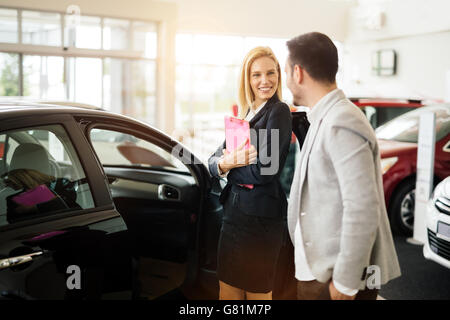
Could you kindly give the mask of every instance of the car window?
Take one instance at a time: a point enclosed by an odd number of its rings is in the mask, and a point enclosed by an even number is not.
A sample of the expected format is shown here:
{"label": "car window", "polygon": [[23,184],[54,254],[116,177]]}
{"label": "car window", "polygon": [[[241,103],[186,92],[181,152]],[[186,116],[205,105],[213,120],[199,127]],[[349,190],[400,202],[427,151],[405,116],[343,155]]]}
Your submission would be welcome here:
{"label": "car window", "polygon": [[376,135],[378,139],[393,140],[404,142],[409,142],[418,143],[418,136],[420,117],[421,114],[429,112],[433,112],[436,117],[436,141],[440,140],[450,132],[450,105],[438,105],[436,106],[430,106],[417,109],[404,114],[388,122],[380,127],[376,131]]}
{"label": "car window", "polygon": [[376,106],[378,107],[370,106],[366,106],[361,109],[365,114],[373,128],[376,128],[397,117],[405,113],[417,109],[412,107],[384,107]]}
{"label": "car window", "polygon": [[93,128],[90,132],[90,139],[99,159],[103,166],[137,166],[147,168],[155,168],[178,171],[185,172],[189,172],[186,166],[179,160],[166,151],[154,144],[130,134],[112,130]]}
{"label": "car window", "polygon": [[384,124],[389,121],[405,113],[416,109],[417,108],[405,107],[377,107],[377,118],[376,116],[377,127]]}
{"label": "car window", "polygon": [[59,125],[52,125],[5,132],[0,132],[0,141],[4,141],[2,171],[0,175],[0,226],[37,217],[84,209],[93,208],[94,204],[90,188],[83,169],[73,146],[63,127]]}
{"label": "car window", "polygon": [[361,109],[365,114],[369,122],[373,128],[376,128],[377,126],[377,109],[371,106],[367,106]]}

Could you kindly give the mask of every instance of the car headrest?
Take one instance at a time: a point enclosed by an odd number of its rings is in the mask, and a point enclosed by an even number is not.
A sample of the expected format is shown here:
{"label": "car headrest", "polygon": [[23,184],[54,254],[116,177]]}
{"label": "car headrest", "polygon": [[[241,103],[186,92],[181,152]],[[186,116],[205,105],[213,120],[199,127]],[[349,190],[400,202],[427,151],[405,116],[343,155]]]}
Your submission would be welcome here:
{"label": "car headrest", "polygon": [[40,172],[44,174],[51,175],[51,169],[48,154],[45,148],[39,145],[30,143],[25,143],[18,146],[14,151],[11,161],[9,170],[11,171],[17,169],[32,169]]}

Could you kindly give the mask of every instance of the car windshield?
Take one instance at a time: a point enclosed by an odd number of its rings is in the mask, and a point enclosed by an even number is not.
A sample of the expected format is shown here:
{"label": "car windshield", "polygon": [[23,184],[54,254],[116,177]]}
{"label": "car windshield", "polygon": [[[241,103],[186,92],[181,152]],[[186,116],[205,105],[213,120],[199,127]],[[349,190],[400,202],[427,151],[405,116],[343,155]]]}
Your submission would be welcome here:
{"label": "car windshield", "polygon": [[430,112],[434,112],[436,119],[436,141],[438,141],[447,135],[450,131],[450,105],[448,104],[438,105],[423,107],[413,111],[403,114],[376,129],[376,135],[378,139],[391,140],[416,143],[418,142],[419,124],[421,115]]}

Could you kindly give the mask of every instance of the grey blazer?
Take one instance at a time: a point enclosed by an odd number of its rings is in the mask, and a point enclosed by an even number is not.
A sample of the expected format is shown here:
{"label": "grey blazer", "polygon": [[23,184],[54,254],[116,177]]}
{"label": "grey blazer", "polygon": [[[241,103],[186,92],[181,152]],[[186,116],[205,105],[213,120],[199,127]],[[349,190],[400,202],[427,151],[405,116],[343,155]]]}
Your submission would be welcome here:
{"label": "grey blazer", "polygon": [[336,89],[323,98],[316,106],[309,130],[300,154],[291,188],[288,212],[289,231],[294,244],[294,233],[296,224],[299,219],[307,262],[314,277],[321,282],[325,282],[332,278],[337,282],[349,288],[364,289],[366,282],[366,271],[368,266],[375,265],[379,267],[380,285],[385,283],[401,274],[385,207],[379,149],[373,129],[361,111],[347,99],[341,90]]}

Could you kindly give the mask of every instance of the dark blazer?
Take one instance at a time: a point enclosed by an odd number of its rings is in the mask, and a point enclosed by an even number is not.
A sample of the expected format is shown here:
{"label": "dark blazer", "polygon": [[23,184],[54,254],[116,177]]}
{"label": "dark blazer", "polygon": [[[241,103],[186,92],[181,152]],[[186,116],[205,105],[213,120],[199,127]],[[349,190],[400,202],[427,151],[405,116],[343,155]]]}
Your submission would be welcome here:
{"label": "dark blazer", "polygon": [[[277,218],[285,217],[287,213],[287,203],[286,196],[279,181],[279,177],[285,162],[288,153],[292,131],[292,118],[289,107],[274,95],[254,117],[250,120],[250,128],[255,129],[257,133],[256,137],[251,136],[251,144],[254,145],[258,152],[257,163],[242,167],[231,169],[227,177],[228,182],[221,194],[220,200],[223,205],[232,192],[235,194],[237,204],[242,211],[249,215]],[[225,141],[208,160],[208,164],[210,172],[213,176],[219,178],[218,168],[217,165],[225,145]],[[272,139],[271,134],[271,129],[279,129],[279,148],[273,156],[271,153]],[[262,174],[262,169],[266,170],[272,166],[274,161],[278,161],[278,168],[272,174]],[[253,184],[255,188],[251,189],[239,186],[239,184]],[[266,155],[272,160],[270,161],[261,161],[260,157]],[[261,129],[266,129],[266,131],[261,131]]]}

